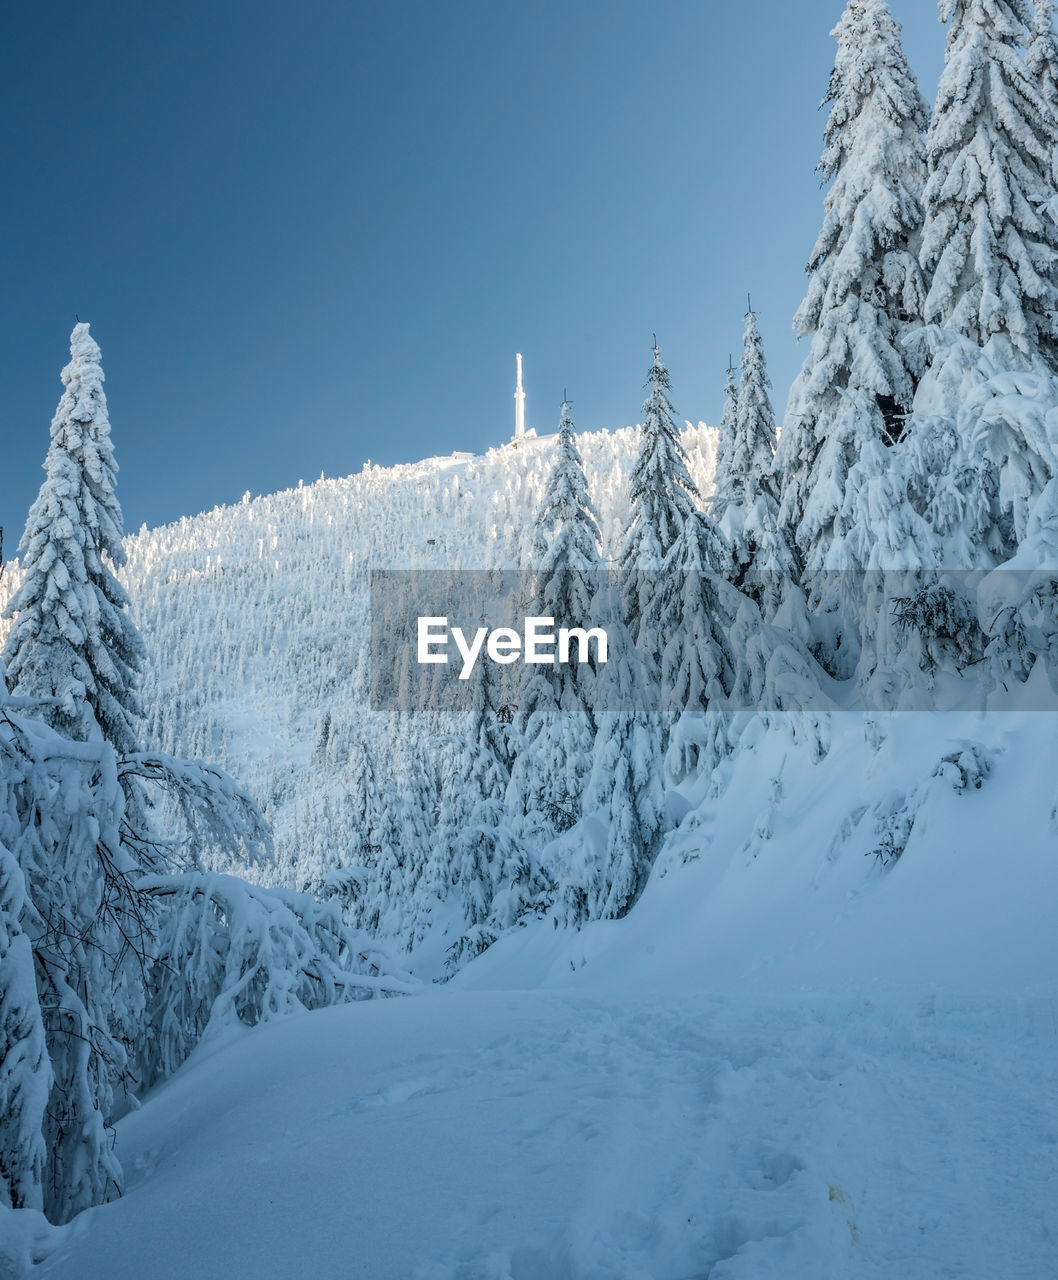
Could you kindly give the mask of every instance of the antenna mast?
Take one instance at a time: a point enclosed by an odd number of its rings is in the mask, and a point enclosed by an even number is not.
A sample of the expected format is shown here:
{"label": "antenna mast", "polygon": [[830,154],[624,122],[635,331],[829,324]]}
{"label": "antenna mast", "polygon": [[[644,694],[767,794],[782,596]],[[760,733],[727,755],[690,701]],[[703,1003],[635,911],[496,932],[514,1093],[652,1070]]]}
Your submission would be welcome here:
{"label": "antenna mast", "polygon": [[519,352],[516,356],[516,376],[515,407],[515,425],[514,440],[518,440],[525,435],[525,394],[522,381],[522,356]]}

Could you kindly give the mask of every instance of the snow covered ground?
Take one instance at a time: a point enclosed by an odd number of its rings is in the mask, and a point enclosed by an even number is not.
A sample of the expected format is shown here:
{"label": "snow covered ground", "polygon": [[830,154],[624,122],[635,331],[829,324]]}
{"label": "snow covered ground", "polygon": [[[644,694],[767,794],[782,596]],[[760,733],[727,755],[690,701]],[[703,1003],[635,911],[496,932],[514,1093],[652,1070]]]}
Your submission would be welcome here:
{"label": "snow covered ground", "polygon": [[270,1026],[197,1058],[118,1129],[131,1187],[121,1202],[82,1215],[39,1274],[58,1280],[187,1280],[191,1277],[361,1277],[365,1280],[819,1280],[825,1278],[1041,1280],[1053,1274],[1058,1227],[1058,1003],[1053,999],[907,1002],[773,998],[743,1001],[686,992],[636,996],[570,991],[455,991],[328,1010]]}
{"label": "snow covered ground", "polygon": [[[866,738],[858,717],[832,726],[832,749],[811,775],[783,776],[789,741],[777,728],[750,748],[715,813],[703,801],[628,918],[569,933],[538,924],[501,940],[443,988],[296,1017],[205,1048],[117,1128],[129,1187],[124,1200],[79,1216],[35,1275],[55,1280],[188,1280],[192,1277],[447,1280],[1049,1280],[1058,1250],[1058,873],[1050,803],[1055,730],[1048,715],[887,718]],[[922,778],[903,855],[886,871],[870,856],[874,811],[852,805],[847,779],[859,776],[873,795],[872,768],[905,801],[907,781]],[[972,732],[991,763],[979,789],[926,766]]]}

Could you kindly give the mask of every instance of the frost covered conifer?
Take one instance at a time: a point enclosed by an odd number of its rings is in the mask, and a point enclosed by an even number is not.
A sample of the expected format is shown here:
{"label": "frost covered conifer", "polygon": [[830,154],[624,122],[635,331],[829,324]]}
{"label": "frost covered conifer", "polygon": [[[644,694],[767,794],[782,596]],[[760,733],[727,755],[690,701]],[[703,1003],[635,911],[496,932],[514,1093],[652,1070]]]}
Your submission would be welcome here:
{"label": "frost covered conifer", "polygon": [[7,605],[4,616],[16,616],[4,650],[8,688],[15,694],[49,701],[36,712],[63,735],[83,742],[101,736],[121,751],[135,748],[140,710],[136,679],[143,661],[143,644],[127,612],[128,598],[111,569],[124,563],[121,511],[115,493],[116,471],[98,348],[86,324],[78,323],[71,334],[71,360],[61,373],[65,389],[51,427],[51,442],[44,465],[47,476],[30,511],[20,548],[23,583]]}
{"label": "frost covered conifer", "polygon": [[776,463],[782,479],[781,523],[791,532],[809,574],[825,566],[829,549],[841,535],[840,516],[847,476],[866,441],[881,439],[887,443],[899,435],[922,370],[917,348],[907,347],[902,339],[920,323],[925,290],[917,257],[926,169],[922,135],[928,112],[900,46],[900,28],[884,0],[850,0],[832,34],[839,45],[825,103],[831,104],[819,168],[824,182],[832,183],[824,201],[824,221],[807,266],[812,279],[793,323],[799,336],[812,338],[809,352],[791,392]]}
{"label": "frost covered conifer", "polygon": [[377,928],[383,936],[399,937],[408,951],[421,940],[440,901],[444,899],[451,887],[450,849],[439,839],[438,823],[445,820],[446,798],[438,776],[447,762],[443,753],[428,750],[428,740],[418,739],[405,730],[405,740],[394,741],[393,785],[387,788],[386,827],[375,875],[376,891],[364,898],[359,923],[377,922]]}
{"label": "frost covered conifer", "polygon": [[938,562],[953,568],[990,568],[1012,556],[1025,534],[1029,514],[1055,470],[1055,458],[1044,425],[1055,403],[1056,379],[1041,361],[1033,370],[1010,369],[1001,347],[991,341],[985,351],[971,339],[932,326],[923,332],[935,355],[920,385],[910,429],[900,445],[900,464],[909,475],[909,498],[931,527]]}
{"label": "frost covered conifer", "polygon": [[[475,682],[470,731],[463,745],[461,790],[464,803],[453,812],[456,819],[445,838],[451,850],[452,879],[462,899],[464,932],[448,953],[446,965],[450,972],[491,944],[507,928],[515,923],[521,909],[519,884],[533,859],[525,842],[514,832],[525,812],[521,805],[508,806],[510,774],[506,765],[505,741],[511,729],[499,720],[492,702],[485,668],[476,668],[470,679]],[[534,813],[527,825],[532,829],[540,820]]]}
{"label": "frost covered conifer", "polygon": [[748,504],[761,492],[774,497],[773,460],[776,445],[776,427],[769,392],[772,385],[768,374],[763,344],[754,312],[750,309],[746,312],[738,389],[735,410],[735,428],[730,459],[726,468],[730,476],[736,503]]}
{"label": "frost covered conifer", "polygon": [[769,616],[778,608],[785,595],[785,583],[797,575],[796,558],[779,525],[779,507],[774,490],[773,458],[777,436],[769,393],[770,385],[762,339],[752,309],[745,316],[744,346],[740,364],[740,381],[735,414],[735,445],[731,462],[736,500],[728,504],[719,526],[731,547],[736,583],[753,596]]}
{"label": "frost covered conifer", "polygon": [[[595,721],[592,710],[593,652],[588,663],[531,667],[522,690],[515,726],[519,750],[511,771],[508,801],[520,837],[539,846],[578,821],[583,786],[590,768]],[[562,405],[556,453],[534,527],[533,552],[536,566],[532,574],[532,613],[554,619],[554,627],[589,627],[600,566],[598,513],[590,495],[567,400]]]}
{"label": "frost covered conifer", "polygon": [[981,584],[978,600],[979,614],[988,626],[987,657],[997,683],[1026,680],[1038,658],[1044,658],[1051,672],[1058,661],[1058,479],[1052,479],[1045,487],[1028,519],[1026,533],[1015,556]]}
{"label": "frost covered conifer", "polygon": [[661,767],[663,739],[661,712],[643,704],[643,690],[622,689],[616,686],[642,664],[647,686],[657,689],[665,640],[661,630],[666,559],[698,505],[700,494],[691,476],[669,397],[670,379],[655,339],[639,450],[629,484],[630,513],[620,550],[622,608],[626,626],[611,625],[607,680],[597,702],[600,711],[583,811],[599,815],[606,838],[589,842],[590,851],[575,877],[568,878],[561,891],[567,921],[623,916],[639,894],[654,856],[663,824]]}
{"label": "frost covered conifer", "polygon": [[[647,710],[618,707],[602,711],[594,745],[593,766],[585,797],[585,813],[595,817],[576,844],[579,856],[571,860],[559,890],[565,922],[576,925],[592,919],[619,918],[631,908],[646,882],[663,826],[663,791],[660,770],[661,742],[657,714]],[[630,654],[610,659],[631,662]]]}
{"label": "frost covered conifer", "polygon": [[[586,626],[590,618],[598,574],[601,570],[599,514],[591,497],[567,402],[562,403],[556,454],[534,527],[533,551],[535,563],[536,603],[541,616],[554,617],[556,627]],[[556,706],[567,712],[587,710],[587,700],[581,696],[582,688],[593,667],[590,663],[542,669],[556,682]]]}
{"label": "frost covered conifer", "polygon": [[510,779],[495,755],[485,744],[468,743],[469,757],[465,779],[468,804],[465,820],[450,835],[454,855],[453,876],[462,893],[465,919],[468,926],[479,926],[489,915],[496,892],[503,882],[507,859],[504,854],[515,844],[504,807],[504,796]]}
{"label": "frost covered conifer", "polygon": [[661,702],[670,727],[666,767],[673,782],[677,784],[696,769],[716,762],[716,745],[724,730],[724,719],[716,702],[722,705],[734,687],[735,658],[730,637],[738,594],[724,578],[730,571],[730,549],[715,523],[704,514],[696,512],[689,516],[683,532],[671,551],[665,568],[667,607],[663,621],[663,634],[668,636],[661,662]]}
{"label": "frost covered conifer", "polygon": [[555,607],[565,619],[585,615],[591,598],[582,594],[583,576],[599,569],[599,546],[602,539],[599,530],[599,514],[588,490],[585,468],[569,411],[569,401],[563,401],[554,460],[533,530],[533,551],[544,583],[544,603]]}
{"label": "frost covered conifer", "polygon": [[[867,441],[848,476],[842,520],[846,532],[831,550],[830,567],[854,572],[835,575],[842,606],[843,641],[846,664],[854,657],[858,681],[872,684],[868,698],[880,705],[900,705],[903,698],[924,697],[922,675],[929,665],[923,658],[943,629],[936,572],[942,546],[952,551],[957,565],[973,554],[958,523],[972,518],[962,494],[947,489],[959,468],[952,466],[951,448],[957,448],[956,432],[944,430],[946,419],[912,420],[912,431],[893,449],[887,449],[880,440]],[[954,498],[953,525],[944,539],[919,509],[940,520],[940,506]],[[923,468],[931,457],[938,461],[936,472],[929,472],[930,496],[926,501],[922,492]],[[953,596],[945,617],[965,606]]]}
{"label": "frost covered conifer", "polygon": [[[644,681],[644,657],[620,617],[623,604],[617,588],[599,591],[595,616],[607,629],[609,662],[600,669],[594,707],[597,725],[591,750],[591,767],[584,792],[581,819],[573,829],[560,835],[548,849],[547,872],[553,883],[559,917],[575,927],[589,920],[620,917],[632,906],[645,883],[663,831],[663,720],[654,673],[660,676],[660,655]],[[668,578],[664,573],[638,574],[639,583],[649,582],[653,589],[652,605],[659,629]]]}
{"label": "frost covered conifer", "polygon": [[725,624],[730,621],[731,589],[722,576],[729,570],[729,549],[719,529],[705,513],[695,512],[689,516],[684,530],[672,549],[666,564],[664,632],[668,639],[663,653],[661,690],[663,706],[675,720],[684,709],[703,710],[713,698],[723,698],[732,688],[733,657]]}
{"label": "frost covered conifer", "polygon": [[194,871],[185,875],[155,877],[145,882],[155,902],[162,906],[162,921],[149,976],[152,999],[149,1033],[136,1048],[139,1077],[147,1087],[175,1071],[202,1037],[234,1025],[250,1026],[300,1010],[319,1008],[388,991],[409,990],[407,983],[380,975],[381,952],[345,927],[337,903],[321,903],[312,897],[287,890],[253,887],[231,876]]}
{"label": "frost covered conifer", "polygon": [[924,196],[925,218],[921,258],[931,282],[924,306],[925,320],[964,335],[981,347],[989,344],[1006,367],[1031,368],[1039,353],[1052,354],[1058,334],[1058,254],[1044,208],[1053,195],[1053,155],[1057,137],[1053,106],[1046,101],[1022,55],[1033,14],[1028,0],[940,0],[940,19],[949,22],[945,64],[927,139],[929,174]]}
{"label": "frost covered conifer", "polygon": [[653,603],[656,594],[651,576],[661,569],[688,516],[699,507],[700,494],[688,470],[687,461],[669,396],[670,380],[655,339],[652,365],[648,375],[649,395],[643,405],[644,418],[638,454],[629,481],[629,516],[619,554],[626,620],[634,640],[648,661],[659,661],[662,644]]}
{"label": "frost covered conifer", "polygon": [[688,471],[686,457],[669,395],[670,379],[655,341],[652,365],[648,375],[649,394],[643,405],[644,418],[638,454],[630,477],[629,492],[630,514],[620,551],[619,564],[624,573],[633,573],[638,569],[658,569],[680,532],[688,515],[697,508],[699,492]]}
{"label": "frost covered conifer", "polygon": [[[433,749],[439,773],[438,810],[433,840],[442,852],[441,857],[451,884],[462,897],[465,931],[453,953],[452,964],[466,953],[476,954],[477,931],[487,916],[504,871],[503,859],[497,855],[506,818],[503,801],[510,775],[502,758],[493,697],[495,692],[487,664],[478,663],[470,674],[466,690],[472,709],[447,733],[434,740]],[[392,836],[399,849],[402,833],[396,828]]]}
{"label": "frost covered conifer", "polygon": [[717,449],[714,476],[714,488],[709,500],[709,509],[714,520],[719,521],[723,516],[728,506],[740,499],[742,488],[742,478],[736,462],[737,448],[737,412],[738,392],[735,366],[730,361],[725,376],[724,406],[718,431]]}

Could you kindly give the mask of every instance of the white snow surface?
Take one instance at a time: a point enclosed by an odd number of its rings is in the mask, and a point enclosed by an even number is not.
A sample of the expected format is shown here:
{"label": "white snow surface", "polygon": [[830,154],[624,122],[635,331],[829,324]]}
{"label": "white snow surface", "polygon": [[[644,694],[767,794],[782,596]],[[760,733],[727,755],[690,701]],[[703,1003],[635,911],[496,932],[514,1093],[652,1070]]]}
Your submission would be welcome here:
{"label": "white snow surface", "polygon": [[123,1200],[82,1215],[38,1275],[73,1280],[186,1280],[191,1277],[312,1277],[375,1280],[681,1280],[993,1277],[1043,1279],[1052,1273],[1058,1218],[1055,1171],[1056,1005],[1053,998],[888,1000],[719,996],[687,991],[590,992],[575,986],[565,991],[454,991],[331,1009],[270,1025],[195,1060],[118,1128],[130,1186]]}

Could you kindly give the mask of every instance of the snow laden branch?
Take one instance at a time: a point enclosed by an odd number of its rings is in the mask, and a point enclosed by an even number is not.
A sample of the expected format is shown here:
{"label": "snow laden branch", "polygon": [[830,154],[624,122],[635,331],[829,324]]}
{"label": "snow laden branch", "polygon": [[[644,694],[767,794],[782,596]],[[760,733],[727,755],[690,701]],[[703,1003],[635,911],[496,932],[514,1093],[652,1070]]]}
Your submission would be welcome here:
{"label": "snow laden branch", "polygon": [[137,1065],[147,1086],[173,1072],[201,1039],[235,1025],[251,1026],[288,1014],[381,995],[410,994],[420,988],[412,978],[382,973],[388,962],[379,948],[345,926],[337,903],[322,903],[306,894],[253,887],[232,876],[198,871],[179,876],[146,877],[140,884],[160,908],[162,924],[148,984],[150,993],[147,1020],[152,1029]]}
{"label": "snow laden branch", "polygon": [[174,861],[196,871],[201,865],[204,853],[214,851],[241,856],[246,863],[258,864],[270,861],[273,854],[272,836],[267,823],[253,799],[227,773],[212,764],[155,753],[140,753],[123,755],[118,762],[118,778],[127,793],[131,781],[143,784],[155,803],[170,804],[183,831],[183,840],[174,839],[163,842],[145,832],[127,829],[126,836],[132,843],[150,847],[157,852],[167,850]]}

